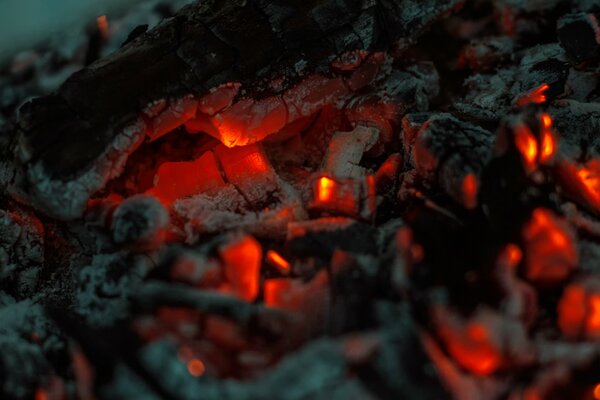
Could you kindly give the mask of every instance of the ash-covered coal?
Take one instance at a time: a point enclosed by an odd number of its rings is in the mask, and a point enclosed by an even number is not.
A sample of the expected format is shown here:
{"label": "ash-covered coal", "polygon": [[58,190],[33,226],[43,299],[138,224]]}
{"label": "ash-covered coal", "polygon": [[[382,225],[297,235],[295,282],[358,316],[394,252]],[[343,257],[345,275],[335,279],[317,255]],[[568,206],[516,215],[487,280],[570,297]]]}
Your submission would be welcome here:
{"label": "ash-covered coal", "polygon": [[467,400],[600,399],[600,145],[600,107],[598,85],[599,6],[593,1],[422,1],[404,0],[292,2],[227,0],[192,3],[175,14],[151,0],[119,22],[101,17],[79,52],[64,53],[64,60],[41,56],[63,51],[55,46],[18,56],[9,70],[1,71],[0,182],[0,397],[10,399],[284,399],[448,399]]}

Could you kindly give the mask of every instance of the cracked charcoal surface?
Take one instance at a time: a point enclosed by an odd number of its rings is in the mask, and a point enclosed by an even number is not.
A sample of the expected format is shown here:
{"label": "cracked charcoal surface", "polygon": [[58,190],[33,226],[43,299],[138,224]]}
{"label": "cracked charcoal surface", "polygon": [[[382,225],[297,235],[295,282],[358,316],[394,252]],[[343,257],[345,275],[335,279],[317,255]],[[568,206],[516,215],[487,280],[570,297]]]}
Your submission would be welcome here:
{"label": "cracked charcoal surface", "polygon": [[[147,0],[120,17],[109,17],[109,36],[103,39],[93,23],[74,42],[53,38],[41,48],[25,51],[0,70],[0,399],[98,399],[327,400],[446,399],[450,400],[589,399],[600,381],[600,329],[597,324],[600,289],[600,141],[598,1],[477,0],[173,1]],[[335,152],[351,148],[351,157]]]}

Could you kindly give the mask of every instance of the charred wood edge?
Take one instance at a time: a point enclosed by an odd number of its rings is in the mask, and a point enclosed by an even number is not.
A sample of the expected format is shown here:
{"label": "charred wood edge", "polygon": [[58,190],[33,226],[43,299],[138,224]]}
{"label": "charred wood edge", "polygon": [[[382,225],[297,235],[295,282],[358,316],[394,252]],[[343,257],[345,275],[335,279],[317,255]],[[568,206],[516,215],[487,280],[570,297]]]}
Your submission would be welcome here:
{"label": "charred wood edge", "polygon": [[243,327],[246,327],[258,319],[271,319],[281,321],[290,320],[292,316],[282,311],[269,309],[257,304],[251,304],[233,297],[216,292],[200,291],[195,288],[179,284],[175,284],[158,281],[149,281],[133,294],[132,299],[136,311],[147,313],[151,312],[161,307],[183,307],[200,311],[208,314],[221,316],[238,323]]}
{"label": "charred wood edge", "polygon": [[[186,7],[173,17],[164,21],[154,29],[135,38],[116,53],[98,61],[72,75],[55,93],[29,102],[21,108],[17,127],[10,133],[15,137],[14,160],[15,176],[10,184],[10,192],[14,197],[32,205],[51,216],[63,219],[72,219],[80,216],[90,195],[102,188],[110,178],[119,174],[130,152],[134,151],[144,137],[145,126],[139,115],[145,106],[160,99],[180,97],[189,93],[202,94],[210,88],[229,81],[239,81],[252,90],[270,77],[283,75],[291,81],[299,76],[294,67],[300,62],[305,62],[307,71],[323,67],[336,55],[350,50],[388,48],[393,44],[401,47],[410,44],[428,25],[460,4],[462,0],[267,0],[229,0],[225,1],[202,1]],[[245,93],[256,96],[260,93]]]}

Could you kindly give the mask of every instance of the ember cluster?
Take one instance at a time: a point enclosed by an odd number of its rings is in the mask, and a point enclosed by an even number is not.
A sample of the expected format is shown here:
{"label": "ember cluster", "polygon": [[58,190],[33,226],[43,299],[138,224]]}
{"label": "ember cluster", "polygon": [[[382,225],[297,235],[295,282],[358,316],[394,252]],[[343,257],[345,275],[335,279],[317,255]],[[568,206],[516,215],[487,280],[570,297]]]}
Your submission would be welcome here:
{"label": "ember cluster", "polygon": [[[290,2],[232,1],[193,3],[150,30],[136,28],[119,49],[107,50],[112,36],[120,32],[104,17],[95,22],[103,41],[86,44],[104,57],[73,74],[51,93],[14,78],[22,59],[0,74],[20,94],[11,107],[33,94],[41,94],[0,125],[0,307],[0,397],[10,399],[311,399],[430,399],[485,400],[600,399],[600,156],[599,27],[600,3],[592,1],[423,1],[411,0]],[[113,87],[121,87],[127,92],[107,105]],[[261,44],[281,50],[277,55],[258,49]]]}

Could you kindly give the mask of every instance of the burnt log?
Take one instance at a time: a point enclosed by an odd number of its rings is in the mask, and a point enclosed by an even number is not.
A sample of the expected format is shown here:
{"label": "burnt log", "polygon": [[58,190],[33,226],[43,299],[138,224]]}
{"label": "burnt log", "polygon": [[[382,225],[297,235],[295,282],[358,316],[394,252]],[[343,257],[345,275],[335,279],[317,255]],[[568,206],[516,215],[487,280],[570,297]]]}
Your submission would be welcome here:
{"label": "burnt log", "polygon": [[14,160],[3,167],[12,169],[0,175],[12,196],[54,217],[68,220],[80,216],[90,195],[102,188],[109,179],[120,174],[129,155],[144,139],[147,124],[140,116],[143,109],[166,99],[180,99],[190,94],[202,94],[219,85],[228,82],[241,82],[244,96],[261,97],[274,93],[265,83],[274,77],[284,77],[288,85],[305,72],[323,69],[335,56],[351,50],[371,50],[395,47],[397,51],[406,48],[432,22],[458,5],[460,0],[425,1],[407,0],[353,0],[301,1],[229,0],[197,2],[183,9],[173,17],[165,20],[154,29],[138,36],[115,53],[75,73],[53,94],[33,100],[22,107],[16,126],[11,131]]}

